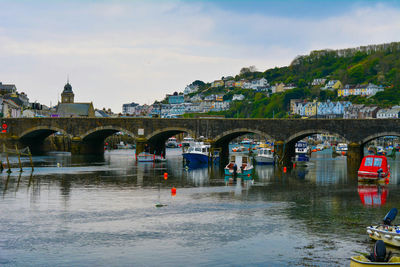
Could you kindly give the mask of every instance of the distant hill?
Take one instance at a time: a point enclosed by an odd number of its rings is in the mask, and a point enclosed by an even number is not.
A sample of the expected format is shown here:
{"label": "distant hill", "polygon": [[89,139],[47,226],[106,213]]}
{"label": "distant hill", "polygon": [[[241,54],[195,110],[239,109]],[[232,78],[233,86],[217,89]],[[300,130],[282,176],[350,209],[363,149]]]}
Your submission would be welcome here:
{"label": "distant hill", "polygon": [[[216,92],[231,95],[238,93],[245,94],[246,100],[234,103],[229,111],[219,112],[227,117],[282,117],[286,116],[290,99],[297,98],[327,100],[349,100],[354,103],[375,104],[382,106],[396,105],[400,103],[400,42],[391,43],[336,50],[324,50],[312,51],[309,55],[297,56],[289,66],[269,69],[263,72],[255,71],[247,69],[234,77],[235,80],[245,79],[250,80],[258,78],[266,78],[271,85],[282,82],[286,84],[291,83],[295,84],[297,88],[267,97],[265,94],[237,88],[229,91],[223,88],[209,88],[209,86],[203,86],[202,91],[209,93]],[[346,98],[338,98],[335,91],[320,90],[319,87],[312,87],[311,82],[318,78],[325,78],[329,80],[339,80],[344,84],[357,84],[372,83],[385,86],[385,91],[377,93],[374,97],[351,96]]]}

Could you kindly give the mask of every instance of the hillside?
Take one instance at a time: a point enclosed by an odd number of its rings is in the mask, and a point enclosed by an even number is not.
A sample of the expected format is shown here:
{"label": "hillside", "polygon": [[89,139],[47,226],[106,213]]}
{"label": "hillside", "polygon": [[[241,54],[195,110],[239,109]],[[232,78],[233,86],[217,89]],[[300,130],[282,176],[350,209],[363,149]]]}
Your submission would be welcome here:
{"label": "hillside", "polygon": [[[204,94],[219,93],[225,93],[225,99],[231,99],[232,95],[240,93],[246,96],[245,100],[232,103],[230,110],[211,114],[225,115],[227,117],[250,117],[254,118],[267,117],[286,117],[290,99],[314,99],[325,100],[329,99],[333,101],[340,100],[349,100],[353,103],[374,104],[381,106],[396,105],[400,103],[400,42],[386,44],[366,46],[339,50],[325,50],[313,51],[308,55],[296,57],[289,66],[269,69],[262,72],[249,68],[243,68],[240,73],[233,78],[237,81],[243,79],[249,80],[261,78],[266,78],[270,84],[284,83],[289,84],[295,84],[296,88],[282,93],[273,94],[269,97],[263,92],[258,93],[252,90],[237,88],[210,88],[210,84],[206,84],[200,89]],[[372,83],[384,86],[386,90],[371,97],[352,96],[337,98],[337,91],[320,90],[320,86],[311,86],[312,80],[322,78],[329,80],[339,80],[344,84],[361,84]]]}

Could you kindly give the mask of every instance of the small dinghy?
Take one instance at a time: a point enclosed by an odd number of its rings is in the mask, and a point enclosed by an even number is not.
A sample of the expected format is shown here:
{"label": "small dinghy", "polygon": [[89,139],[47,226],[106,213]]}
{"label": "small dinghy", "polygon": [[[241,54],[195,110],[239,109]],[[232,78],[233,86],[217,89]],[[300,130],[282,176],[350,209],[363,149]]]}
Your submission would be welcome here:
{"label": "small dinghy", "polygon": [[394,220],[397,215],[398,211],[396,208],[392,208],[387,214],[384,218],[383,220],[383,224],[373,226],[369,226],[366,228],[367,232],[370,237],[371,238],[375,240],[381,240],[387,244],[398,247],[400,247],[400,226],[398,225],[391,225],[392,221]]}
{"label": "small dinghy", "polygon": [[379,240],[375,243],[374,247],[373,252],[368,255],[363,255],[355,256],[351,257],[350,267],[369,266],[367,267],[376,266],[400,266],[400,257],[394,256],[392,256],[391,252],[387,253],[386,252],[386,247],[383,241]]}

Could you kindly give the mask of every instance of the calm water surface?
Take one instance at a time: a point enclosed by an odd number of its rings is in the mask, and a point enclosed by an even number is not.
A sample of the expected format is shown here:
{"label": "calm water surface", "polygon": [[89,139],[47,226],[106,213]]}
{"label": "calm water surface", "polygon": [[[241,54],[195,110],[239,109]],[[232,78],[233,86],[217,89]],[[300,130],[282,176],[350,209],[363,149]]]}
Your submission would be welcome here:
{"label": "calm water surface", "polygon": [[[253,179],[230,181],[224,177],[219,167],[188,169],[184,167],[179,149],[169,149],[167,153],[168,160],[164,163],[135,163],[132,150],[106,152],[103,157],[79,157],[64,153],[52,153],[46,156],[33,158],[37,167],[32,174],[26,166],[22,174],[16,169],[9,175],[4,171],[0,176],[0,265],[9,266],[238,266],[349,266],[349,258],[358,252],[369,252],[373,245],[365,233],[365,226],[381,220],[390,208],[400,206],[399,161],[391,160],[392,177],[388,186],[369,186],[359,185],[353,174],[347,172],[346,157],[332,158],[329,150],[315,153],[307,167],[298,166],[286,174],[270,166],[256,166]],[[171,195],[172,186],[177,188],[176,196]],[[160,208],[154,207],[157,202],[167,205]],[[168,180],[164,180],[164,172],[168,172]]]}

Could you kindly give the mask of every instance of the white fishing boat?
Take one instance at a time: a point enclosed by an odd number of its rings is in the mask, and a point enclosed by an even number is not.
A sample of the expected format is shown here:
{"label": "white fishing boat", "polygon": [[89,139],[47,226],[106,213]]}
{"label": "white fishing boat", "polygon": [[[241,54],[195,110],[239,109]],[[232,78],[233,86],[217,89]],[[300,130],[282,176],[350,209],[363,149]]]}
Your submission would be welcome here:
{"label": "white fishing boat", "polygon": [[388,213],[383,220],[383,224],[373,225],[367,227],[366,230],[369,237],[375,240],[381,240],[386,243],[393,246],[400,247],[400,226],[398,225],[391,225],[391,223],[395,218],[397,214],[397,209],[393,207]]}
{"label": "white fishing boat", "polygon": [[303,141],[298,141],[295,145],[295,154],[296,152],[295,161],[298,162],[304,162],[309,161],[309,157],[308,152],[309,154],[309,150],[307,142]]}
{"label": "white fishing boat", "polygon": [[143,152],[139,153],[136,157],[137,161],[140,162],[154,162],[154,154],[151,154],[147,152]]}
{"label": "white fishing boat", "polygon": [[336,152],[343,155],[347,154],[348,146],[346,143],[338,143],[338,145],[336,147]]}
{"label": "white fishing boat", "polygon": [[137,155],[137,161],[140,162],[161,162],[166,161],[165,157],[162,156],[164,155],[157,155],[146,152],[142,152]]}
{"label": "white fishing boat", "polygon": [[251,175],[252,172],[254,167],[251,163],[249,156],[241,154],[234,154],[236,155],[231,155],[230,162],[225,168],[224,171],[225,171],[225,175],[234,176],[234,175],[243,176]]}
{"label": "white fishing boat", "polygon": [[182,147],[186,147],[193,146],[193,145],[195,142],[195,140],[191,137],[187,137],[183,138],[181,145],[182,143]]}
{"label": "white fishing boat", "polygon": [[271,149],[269,148],[262,148],[260,149],[259,149],[258,153],[255,157],[256,163],[260,165],[265,164],[274,164],[274,155]]}
{"label": "white fishing boat", "polygon": [[171,148],[176,148],[178,147],[178,143],[176,138],[175,137],[171,137],[171,139],[170,137],[166,143],[166,147]]}

